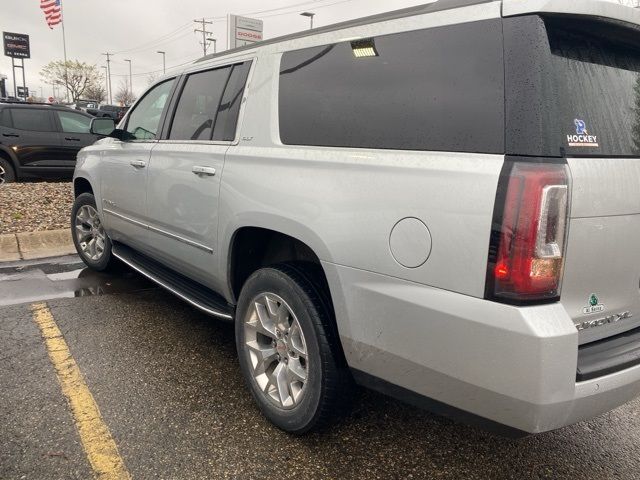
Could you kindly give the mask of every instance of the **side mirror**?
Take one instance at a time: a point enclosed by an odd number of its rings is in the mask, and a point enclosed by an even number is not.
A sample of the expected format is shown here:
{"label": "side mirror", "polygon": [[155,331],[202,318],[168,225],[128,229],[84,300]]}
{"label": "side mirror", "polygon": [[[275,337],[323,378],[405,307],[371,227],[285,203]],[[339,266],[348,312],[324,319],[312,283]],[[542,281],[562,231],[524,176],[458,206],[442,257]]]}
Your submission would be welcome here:
{"label": "side mirror", "polygon": [[115,129],[115,123],[113,119],[104,117],[102,118],[92,118],[90,125],[90,133],[97,135],[106,136],[110,136],[114,133]]}

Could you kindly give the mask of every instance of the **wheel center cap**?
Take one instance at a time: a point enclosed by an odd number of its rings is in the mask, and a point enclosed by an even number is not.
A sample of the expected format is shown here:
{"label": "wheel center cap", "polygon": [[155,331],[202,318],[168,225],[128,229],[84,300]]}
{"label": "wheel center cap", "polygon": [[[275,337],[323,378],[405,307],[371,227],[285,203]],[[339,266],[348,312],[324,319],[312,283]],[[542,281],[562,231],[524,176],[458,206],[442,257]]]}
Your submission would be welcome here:
{"label": "wheel center cap", "polygon": [[279,354],[285,356],[287,355],[288,349],[286,343],[282,340],[278,340],[276,345],[276,349]]}

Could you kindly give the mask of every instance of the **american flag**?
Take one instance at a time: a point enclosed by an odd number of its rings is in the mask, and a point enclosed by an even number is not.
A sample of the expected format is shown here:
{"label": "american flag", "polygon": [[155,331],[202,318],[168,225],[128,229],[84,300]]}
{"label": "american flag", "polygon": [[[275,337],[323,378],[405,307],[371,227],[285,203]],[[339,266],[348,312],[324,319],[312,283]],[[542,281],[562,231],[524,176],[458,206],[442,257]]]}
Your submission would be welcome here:
{"label": "american flag", "polygon": [[61,0],[41,0],[41,4],[40,7],[43,11],[45,15],[47,24],[51,30],[54,26],[62,23]]}

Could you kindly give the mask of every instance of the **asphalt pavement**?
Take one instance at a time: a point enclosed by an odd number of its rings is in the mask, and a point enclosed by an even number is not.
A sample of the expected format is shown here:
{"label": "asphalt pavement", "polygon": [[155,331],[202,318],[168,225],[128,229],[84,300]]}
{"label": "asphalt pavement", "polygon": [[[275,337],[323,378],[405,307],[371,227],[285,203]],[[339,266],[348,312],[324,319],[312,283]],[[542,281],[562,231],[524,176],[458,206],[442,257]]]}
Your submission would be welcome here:
{"label": "asphalt pavement", "polygon": [[[640,401],[635,401],[594,420],[557,431],[518,440],[505,439],[471,427],[458,424],[369,391],[359,391],[351,414],[325,431],[302,437],[289,436],[273,427],[260,415],[243,383],[236,359],[232,325],[209,318],[129,271],[103,276],[84,270],[74,256],[47,262],[24,262],[0,265],[0,479],[87,479],[96,477],[95,463],[91,463],[91,441],[83,431],[72,396],[79,382],[90,394],[89,399],[99,410],[98,421],[107,429],[128,474],[133,479],[403,479],[408,478],[495,479],[564,478],[579,479],[640,478]],[[64,361],[72,361],[81,376],[65,386],[65,369],[56,364],[51,341],[37,316],[44,311],[59,330],[65,348]]]}

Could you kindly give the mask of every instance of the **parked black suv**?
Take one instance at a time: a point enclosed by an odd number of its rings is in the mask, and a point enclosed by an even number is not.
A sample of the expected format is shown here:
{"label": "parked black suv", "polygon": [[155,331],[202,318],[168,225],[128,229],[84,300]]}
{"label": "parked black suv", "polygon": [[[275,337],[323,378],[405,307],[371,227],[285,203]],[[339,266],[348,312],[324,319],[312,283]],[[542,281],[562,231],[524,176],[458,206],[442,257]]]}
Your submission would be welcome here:
{"label": "parked black suv", "polygon": [[97,108],[87,108],[86,111],[87,113],[97,117],[111,118],[117,123],[123,118],[127,111],[128,111],[129,107],[124,107],[113,105],[101,105]]}
{"label": "parked black suv", "polygon": [[66,107],[55,105],[0,102],[0,184],[28,178],[71,178],[75,167],[77,153],[82,148],[93,143],[101,137],[89,133],[92,116]]}

